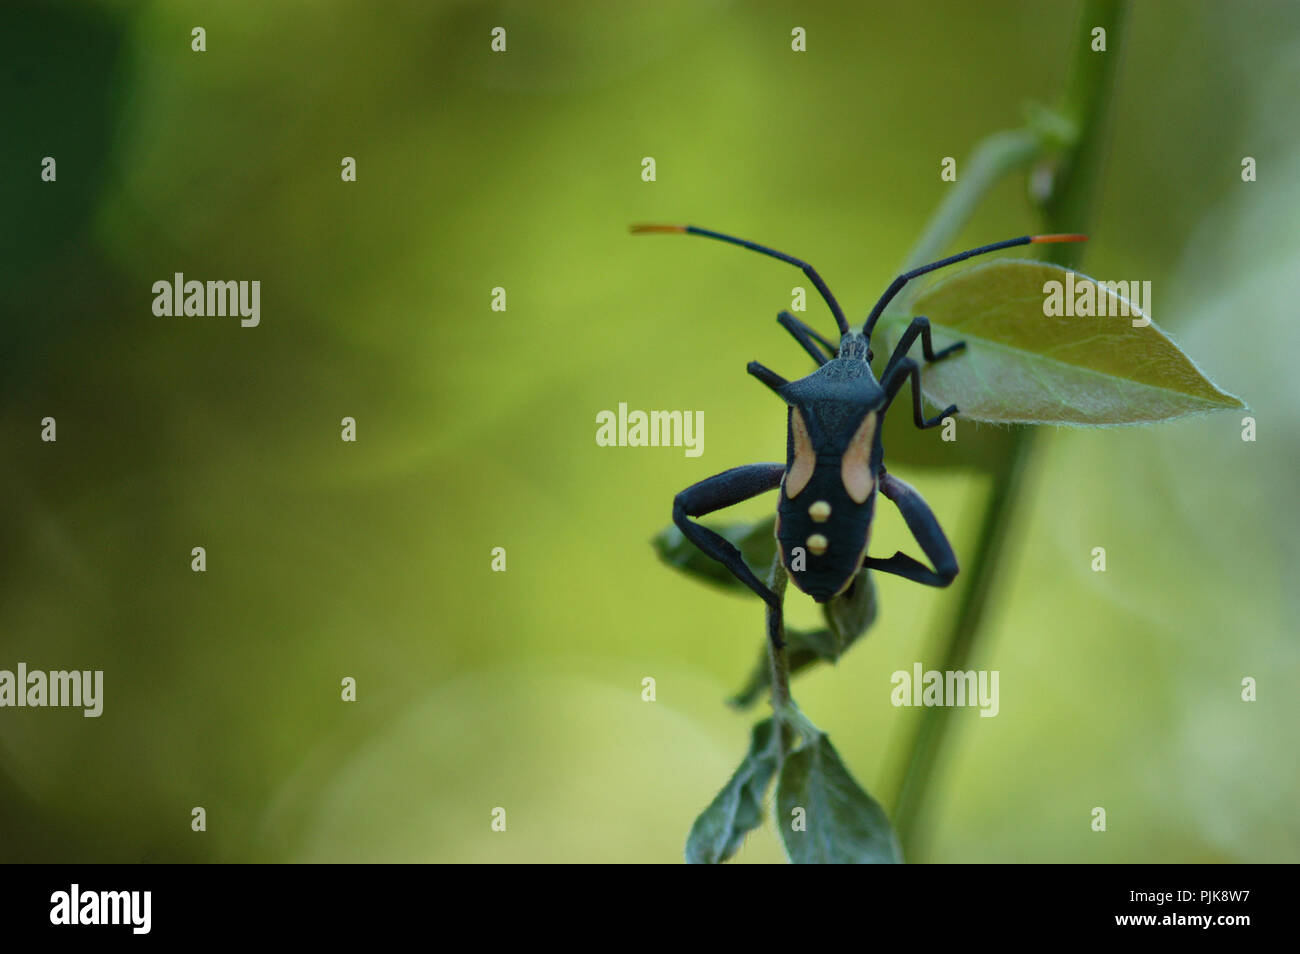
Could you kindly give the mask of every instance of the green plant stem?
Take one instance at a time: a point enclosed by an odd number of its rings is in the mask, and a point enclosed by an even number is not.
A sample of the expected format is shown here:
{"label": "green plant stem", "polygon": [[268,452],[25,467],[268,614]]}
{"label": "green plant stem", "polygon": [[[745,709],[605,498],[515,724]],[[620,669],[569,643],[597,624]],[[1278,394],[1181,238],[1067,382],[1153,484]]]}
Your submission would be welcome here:
{"label": "green plant stem", "polygon": [[[1086,0],[1080,17],[1071,68],[1060,112],[1075,136],[1061,151],[1042,210],[1047,231],[1084,231],[1088,228],[1101,173],[1127,14],[1127,0]],[[965,670],[977,650],[995,581],[1007,552],[1006,541],[1018,503],[1027,493],[1026,474],[1036,437],[1030,428],[1016,430],[1009,453],[992,476],[993,488],[984,512],[968,576],[951,626],[938,647],[944,670]],[[933,786],[951,723],[951,710],[945,706],[924,709],[913,735],[895,799],[894,821],[906,858],[914,861],[925,857]],[[994,181],[997,167],[990,165],[987,178],[976,183],[959,202],[955,195],[942,205],[913,255],[919,262],[931,257],[959,227]],[[1082,250],[1078,245],[1055,245],[1049,258],[1061,265],[1075,266]],[[1107,51],[1095,52],[1091,49],[1092,31],[1097,26],[1106,29]],[[1001,167],[1004,174],[1016,166],[1007,160]],[[1001,154],[1015,158],[1010,149]]]}
{"label": "green plant stem", "polygon": [[[771,686],[771,700],[773,708],[779,710],[789,705],[790,699],[788,662],[784,644],[784,627],[779,612],[767,606],[767,619],[769,659],[772,673]],[[779,600],[783,602],[787,584],[788,576],[778,556],[774,558],[768,581],[769,588],[777,595]]]}
{"label": "green plant stem", "polygon": [[956,186],[949,191],[900,270],[907,271],[938,259],[972,216],[978,205],[992,188],[1006,176],[1029,165],[1043,155],[1045,147],[1043,137],[1033,130],[1025,128],[1005,131],[988,136],[978,144],[964,164]]}
{"label": "green plant stem", "polygon": [[[784,644],[784,628],[781,614],[768,605],[767,610],[768,648],[771,677],[770,699],[777,725],[775,726],[779,760],[783,762],[786,752],[785,716],[791,705],[788,660]],[[778,555],[774,559],[768,582],[770,587],[783,604],[788,577]]]}
{"label": "green plant stem", "polygon": [[[1031,428],[1018,429],[1008,454],[991,477],[992,489],[981,519],[968,583],[962,591],[952,625],[943,640],[940,671],[964,671],[975,649],[1002,557],[1006,555],[1005,541],[1012,524],[1016,502],[1026,493],[1025,474],[1036,434]],[[951,707],[935,706],[923,710],[911,741],[910,754],[895,797],[894,823],[907,859],[916,861],[923,848],[921,834],[925,829],[918,823],[927,804],[928,785],[934,777],[936,763],[943,750],[953,711]]]}
{"label": "green plant stem", "polygon": [[[793,738],[797,737],[804,742],[822,733],[801,711],[792,699],[789,688],[790,674],[784,639],[785,634],[782,614],[768,606],[767,613],[769,663],[771,668],[771,684],[770,697],[776,723],[779,761],[783,762]],[[774,558],[769,578],[769,586],[783,603],[788,580],[788,575],[777,554]]]}

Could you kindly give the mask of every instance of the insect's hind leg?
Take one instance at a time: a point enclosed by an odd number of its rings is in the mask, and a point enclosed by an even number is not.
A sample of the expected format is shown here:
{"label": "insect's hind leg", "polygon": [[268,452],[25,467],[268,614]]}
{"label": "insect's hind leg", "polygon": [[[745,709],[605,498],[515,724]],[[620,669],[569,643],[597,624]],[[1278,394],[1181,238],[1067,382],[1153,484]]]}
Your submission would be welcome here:
{"label": "insect's hind leg", "polygon": [[678,493],[674,500],[673,520],[685,536],[704,553],[720,563],[768,604],[779,612],[782,600],[749,569],[737,547],[714,531],[691,520],[742,502],[779,486],[785,468],[783,464],[769,463],[737,467],[699,482]]}
{"label": "insect's hind leg", "polygon": [[917,491],[905,482],[882,471],[879,483],[882,494],[897,506],[913,536],[933,565],[932,569],[900,551],[888,558],[868,558],[863,562],[866,567],[897,575],[921,584],[938,587],[945,587],[952,583],[958,572],[958,564],[951,546],[931,509]]}
{"label": "insect's hind leg", "polygon": [[[823,365],[838,353],[838,349],[809,326],[787,311],[781,311],[778,316],[778,321],[797,341],[819,366]],[[821,345],[828,353],[823,353],[814,342]]]}
{"label": "insect's hind leg", "polygon": [[771,585],[778,601],[774,604],[769,603],[766,608],[766,618],[768,639],[776,650],[784,649],[785,645],[784,634],[783,599],[788,579],[787,571],[778,558],[774,563],[772,570]]}
{"label": "insect's hind leg", "polygon": [[964,341],[955,343],[937,352],[933,351],[932,333],[928,317],[918,316],[913,318],[907,329],[903,333],[889,360],[883,373],[882,378],[888,375],[893,367],[901,362],[918,336],[921,340],[923,357],[928,364],[943,360],[965,349],[966,345]]}

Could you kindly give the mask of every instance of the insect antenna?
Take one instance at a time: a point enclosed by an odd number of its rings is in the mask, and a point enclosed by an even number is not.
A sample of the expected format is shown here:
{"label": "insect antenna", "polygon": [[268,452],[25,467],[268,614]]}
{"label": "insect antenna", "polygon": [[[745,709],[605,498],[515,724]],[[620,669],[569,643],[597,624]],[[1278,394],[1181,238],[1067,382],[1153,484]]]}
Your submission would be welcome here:
{"label": "insect antenna", "polygon": [[944,267],[976,256],[1011,247],[1032,244],[1041,244],[1086,241],[1088,236],[1080,234],[1045,234],[1043,235],[1028,235],[995,243],[970,250],[909,271],[897,277],[874,306],[863,327],[863,335],[869,340],[875,324],[886,306],[899,293],[906,283],[912,279]]}
{"label": "insect antenna", "polygon": [[841,335],[849,333],[849,327],[843,311],[828,287],[811,265],[801,260],[776,250],[742,239],[713,231],[686,225],[637,224],[630,227],[633,234],[656,233],[681,233],[699,235],[740,246],[783,261],[800,268],[811,281],[828,305],[835,319]]}

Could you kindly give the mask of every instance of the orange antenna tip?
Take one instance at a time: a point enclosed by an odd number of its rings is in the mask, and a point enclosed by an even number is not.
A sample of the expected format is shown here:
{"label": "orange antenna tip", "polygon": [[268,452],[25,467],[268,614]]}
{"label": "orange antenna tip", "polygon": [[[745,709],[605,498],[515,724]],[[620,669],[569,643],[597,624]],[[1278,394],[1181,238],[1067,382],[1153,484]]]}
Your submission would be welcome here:
{"label": "orange antenna tip", "polygon": [[683,225],[647,224],[634,224],[630,226],[630,231],[635,234],[646,233],[683,233],[687,232],[688,227]]}
{"label": "orange antenna tip", "polygon": [[1030,244],[1038,244],[1080,242],[1089,240],[1087,235],[1074,233],[1075,234],[1051,234],[1030,236]]}

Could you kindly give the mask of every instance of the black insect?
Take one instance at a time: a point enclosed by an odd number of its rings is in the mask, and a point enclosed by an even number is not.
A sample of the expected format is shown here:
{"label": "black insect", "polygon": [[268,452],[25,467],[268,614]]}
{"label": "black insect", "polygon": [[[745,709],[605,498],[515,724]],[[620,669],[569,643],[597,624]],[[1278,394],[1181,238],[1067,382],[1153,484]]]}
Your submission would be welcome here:
{"label": "black insect", "polygon": [[[754,575],[733,543],[692,520],[780,487],[776,532],[781,562],[796,586],[821,604],[846,591],[864,568],[895,574],[925,585],[946,587],[959,571],[953,550],[929,506],[911,486],[885,471],[881,438],[883,416],[905,383],[910,379],[914,422],[918,428],[933,428],[959,409],[953,405],[929,420],[923,416],[918,362],[907,353],[919,336],[925,362],[943,361],[966,347],[962,341],[935,353],[928,318],[915,316],[899,340],[878,381],[872,372],[871,332],[884,309],[910,279],[978,255],[1020,245],[1086,240],[1081,234],[1024,236],[973,249],[906,272],[895,279],[870,312],[860,333],[851,330],[838,302],[814,268],[799,259],[751,242],[692,226],[636,225],[633,233],[668,232],[700,235],[748,248],[799,267],[818,290],[833,314],[841,336],[838,348],[788,311],[777,318],[820,367],[808,376],[791,382],[755,361],[747,369],[788,404],[787,463],[756,464],[734,468],[695,484],[676,495],[672,518],[687,538],[709,556],[721,563],[772,607],[770,635],[779,640],[781,598]],[[900,551],[885,559],[866,555],[877,489],[896,505],[933,569]]]}

